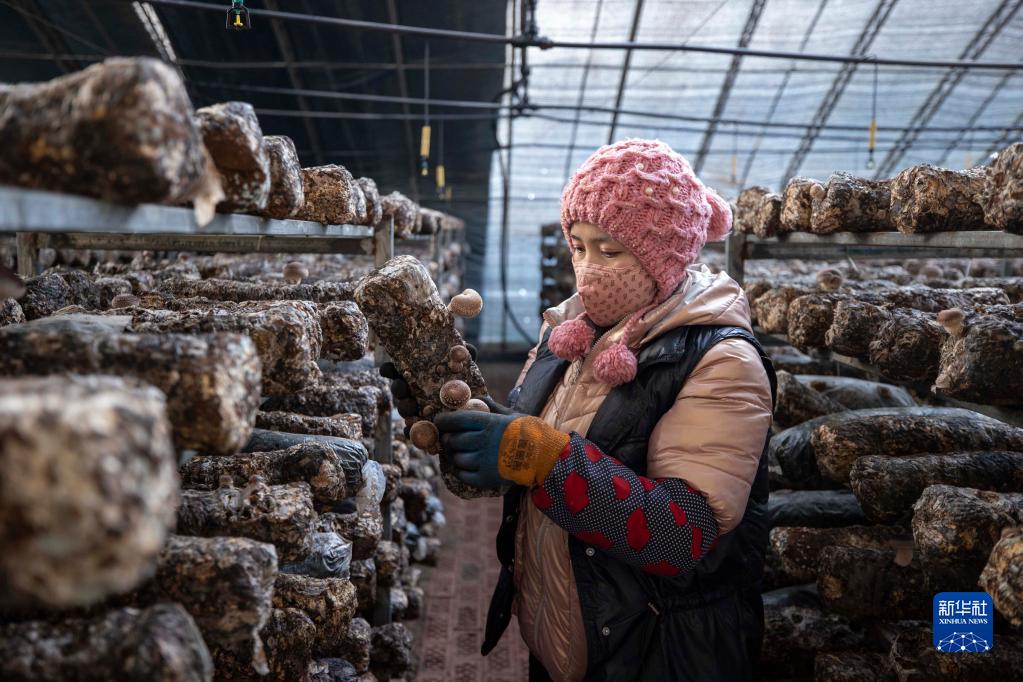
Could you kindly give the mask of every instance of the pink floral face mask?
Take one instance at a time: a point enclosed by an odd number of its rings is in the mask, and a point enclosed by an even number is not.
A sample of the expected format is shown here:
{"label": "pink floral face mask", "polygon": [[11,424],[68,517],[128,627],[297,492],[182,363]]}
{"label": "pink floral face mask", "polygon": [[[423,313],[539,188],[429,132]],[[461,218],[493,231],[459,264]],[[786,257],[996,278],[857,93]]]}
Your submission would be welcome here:
{"label": "pink floral face mask", "polygon": [[621,268],[585,263],[574,264],[577,285],[587,316],[597,325],[602,327],[611,326],[630,314],[653,302],[657,287],[655,280],[638,263],[628,267]]}

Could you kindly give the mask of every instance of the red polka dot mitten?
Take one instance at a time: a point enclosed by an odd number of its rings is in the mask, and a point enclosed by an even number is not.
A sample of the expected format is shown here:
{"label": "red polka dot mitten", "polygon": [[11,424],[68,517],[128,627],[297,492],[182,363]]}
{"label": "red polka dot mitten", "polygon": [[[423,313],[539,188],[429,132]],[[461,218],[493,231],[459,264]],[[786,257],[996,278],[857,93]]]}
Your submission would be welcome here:
{"label": "red polka dot mitten", "polygon": [[713,511],[704,497],[682,479],[668,478],[653,480],[637,474],[613,457],[606,455],[592,443],[573,432],[547,476],[531,492],[532,502],[556,523],[582,541],[648,573],[661,576],[675,576],[692,569],[699,560],[716,545],[718,527]]}

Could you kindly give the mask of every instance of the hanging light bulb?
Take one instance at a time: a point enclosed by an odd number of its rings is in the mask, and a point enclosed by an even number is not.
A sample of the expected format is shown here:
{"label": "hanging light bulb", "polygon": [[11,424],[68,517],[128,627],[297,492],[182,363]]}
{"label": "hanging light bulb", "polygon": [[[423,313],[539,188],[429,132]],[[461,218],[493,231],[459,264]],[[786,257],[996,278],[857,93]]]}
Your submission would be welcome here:
{"label": "hanging light bulb", "polygon": [[420,152],[420,158],[419,163],[422,176],[427,176],[429,172],[429,154],[431,139],[431,126],[427,123],[421,127]]}
{"label": "hanging light bulb", "polygon": [[232,7],[227,10],[226,28],[230,30],[247,30],[251,29],[251,24],[248,11],[244,6],[244,0],[232,0]]}

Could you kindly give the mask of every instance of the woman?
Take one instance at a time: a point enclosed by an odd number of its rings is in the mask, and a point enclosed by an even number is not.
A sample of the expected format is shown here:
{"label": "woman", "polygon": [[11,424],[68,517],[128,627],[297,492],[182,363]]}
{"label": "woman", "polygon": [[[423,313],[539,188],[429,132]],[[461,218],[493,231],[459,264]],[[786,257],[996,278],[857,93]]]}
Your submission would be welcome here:
{"label": "woman", "polygon": [[539,343],[531,352],[506,409],[492,402],[492,413],[452,412],[435,419],[459,479],[487,489],[513,485],[506,495],[504,521],[496,541],[503,570],[490,610],[483,652],[493,649],[513,611],[531,655],[530,679],[743,681],[755,677],[763,626],[760,587],[766,541],[767,463],[764,455],[772,411],[774,374],[751,330],[748,305],[740,286],[725,274],[691,266],[706,241],[724,239],[732,223],[729,206],[698,179],[685,159],[658,141],[628,140],[601,148],[582,165],[563,191],[561,224],[572,251],[578,293],[545,313]]}

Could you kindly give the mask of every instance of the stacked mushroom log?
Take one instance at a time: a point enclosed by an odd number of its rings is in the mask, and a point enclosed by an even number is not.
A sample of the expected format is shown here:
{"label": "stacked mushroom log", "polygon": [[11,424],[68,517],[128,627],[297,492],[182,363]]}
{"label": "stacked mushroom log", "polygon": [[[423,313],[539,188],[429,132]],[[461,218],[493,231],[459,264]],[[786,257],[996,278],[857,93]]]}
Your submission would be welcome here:
{"label": "stacked mushroom log", "polygon": [[846,281],[836,269],[819,270],[815,284],[798,279],[775,287],[773,281],[754,281],[745,286],[756,322],[764,332],[786,335],[787,341],[804,353],[829,352],[867,364],[879,375],[889,381],[916,382],[928,387],[935,396],[1014,408],[1023,407],[1023,279],[1016,277],[964,277],[946,287],[928,286],[935,283],[917,280],[910,286],[895,287],[890,279]]}
{"label": "stacked mushroom log", "polygon": [[[395,621],[419,617],[425,604],[419,564],[436,564],[444,515],[437,493],[440,472],[432,456],[398,436],[393,443],[392,463],[382,466],[367,459],[379,423],[392,417],[388,383],[364,362],[344,363],[366,353],[367,322],[354,302],[352,282],[310,282],[303,277],[322,268],[315,261],[287,263],[279,280],[269,271],[249,281],[158,276],[159,290],[130,293],[139,273],[123,268],[115,279],[123,283],[104,310],[98,279],[73,270],[30,280],[20,293],[34,320],[0,328],[0,374],[48,374],[63,371],[116,373],[104,382],[152,383],[133,390],[158,402],[164,434],[140,418],[108,408],[133,428],[157,434],[146,447],[164,447],[168,465],[170,502],[154,482],[138,515],[163,513],[163,529],[144,518],[147,533],[137,539],[123,521],[116,528],[126,538],[90,537],[104,530],[59,525],[80,564],[86,542],[97,556],[92,573],[52,556],[52,566],[37,567],[27,560],[32,546],[12,547],[6,578],[13,592],[3,600],[16,625],[38,629],[39,600],[72,594],[64,608],[98,604],[127,628],[166,601],[182,606],[188,626],[178,638],[182,659],[218,679],[297,679],[332,666],[364,674],[404,675],[410,670],[411,636],[400,622],[372,629],[378,598],[387,593]],[[65,499],[34,491],[23,464],[12,469],[10,501]],[[49,436],[43,443],[9,450],[39,462],[38,449],[45,445],[81,467],[81,457],[60,449],[73,439]],[[112,677],[124,650],[90,640]],[[45,414],[23,427],[41,435],[55,432]],[[37,650],[14,648],[11,666],[20,665]],[[391,534],[385,538],[381,504],[390,508]],[[68,628],[93,627],[69,611]],[[61,507],[53,522],[70,512],[77,521],[84,514]],[[185,461],[174,476],[174,446]],[[74,393],[61,383],[52,400]],[[28,512],[10,511],[11,527]],[[12,642],[37,630],[11,631]],[[104,416],[85,400],[77,408]],[[129,426],[109,425],[110,439]],[[35,383],[13,394],[38,394]],[[148,405],[132,394],[121,401]],[[152,642],[141,636],[129,642],[141,646]],[[72,380],[46,376],[33,382]],[[84,499],[93,506],[115,501]],[[67,476],[82,478],[80,467]],[[55,669],[70,664],[54,659]],[[268,258],[267,270],[280,262]]]}
{"label": "stacked mushroom log", "polygon": [[[774,434],[770,448],[772,527],[766,574],[767,633],[764,648],[767,679],[835,679],[835,671],[854,664],[870,679],[898,679],[924,671],[936,679],[973,679],[973,664],[953,670],[934,660],[920,642],[929,642],[931,603],[936,592],[986,590],[993,596],[998,612],[1015,627],[1020,623],[1023,586],[1018,565],[1023,487],[1023,429],[963,408],[915,406],[915,395],[940,403],[943,397],[1020,408],[1023,394],[1023,331],[1018,278],[982,276],[941,279],[942,271],[932,264],[905,263],[903,272],[878,272],[873,265],[860,266],[856,281],[836,267],[820,270],[815,281],[794,280],[781,270],[768,281],[751,281],[745,288],[761,327],[770,325],[812,356],[827,351],[876,366],[879,375],[899,381],[916,379],[911,389],[851,377],[808,376],[779,370]],[[996,638],[1005,645],[998,666],[1016,666],[1023,652],[1023,638],[999,619]],[[799,637],[812,655],[797,657],[767,653],[800,648]],[[913,285],[894,288],[893,281]]]}
{"label": "stacked mushroom log", "polygon": [[1000,230],[1019,234],[1023,231],[1023,143],[1015,143],[995,155],[990,165],[957,170],[923,164],[906,168],[892,178],[880,180],[861,178],[842,172],[832,174],[825,182],[803,177],[791,178],[780,195],[760,186],[747,187],[740,192],[736,202],[735,229],[765,238],[792,232],[827,234],[842,231],[854,232],[899,231],[907,234],[943,231]]}
{"label": "stacked mushroom log", "polygon": [[[987,589],[995,597],[998,610],[1018,624],[1023,593],[1018,564],[1020,526],[1023,522],[1023,430],[966,409],[913,406],[911,395],[900,387],[844,377],[794,375],[781,371],[776,406],[777,429],[769,448],[772,488],[769,517],[772,526],[765,579],[767,632],[763,649],[766,679],[825,679],[842,662],[856,661],[881,679],[896,678],[924,660],[897,653],[920,637],[930,637],[932,597],[938,592]],[[1018,660],[1021,650],[1018,633],[999,627],[998,641],[1006,643],[1004,664]]]}

